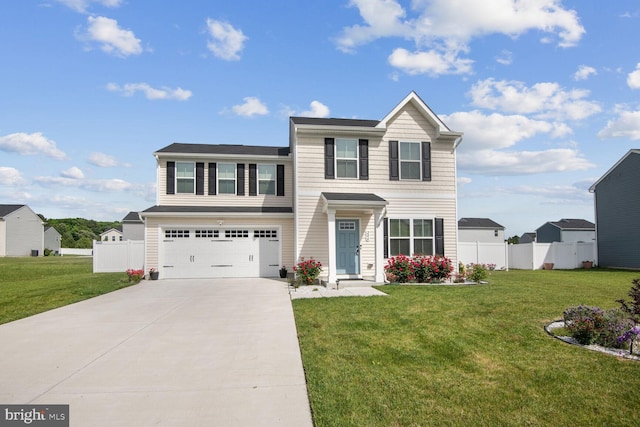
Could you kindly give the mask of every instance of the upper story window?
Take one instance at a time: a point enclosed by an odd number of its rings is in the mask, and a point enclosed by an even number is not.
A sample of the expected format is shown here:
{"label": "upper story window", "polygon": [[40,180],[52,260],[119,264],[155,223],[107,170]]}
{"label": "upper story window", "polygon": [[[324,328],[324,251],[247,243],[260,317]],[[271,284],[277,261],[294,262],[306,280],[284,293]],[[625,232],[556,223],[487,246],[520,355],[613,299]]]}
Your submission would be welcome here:
{"label": "upper story window", "polygon": [[337,138],[336,141],[336,174],[337,178],[351,178],[356,179],[358,176],[358,141],[354,139],[343,139]]}
{"label": "upper story window", "polygon": [[218,190],[219,194],[235,194],[236,190],[236,164],[226,164],[222,163],[217,165],[218,171]]}
{"label": "upper story window", "polygon": [[195,191],[195,164],[191,162],[176,162],[176,193],[184,193],[193,194]]}
{"label": "upper story window", "polygon": [[400,179],[407,179],[418,180],[421,178],[420,171],[421,160],[420,143],[414,142],[400,142]]}
{"label": "upper story window", "polygon": [[263,195],[276,195],[276,165],[271,165],[259,164],[258,167],[258,194]]}

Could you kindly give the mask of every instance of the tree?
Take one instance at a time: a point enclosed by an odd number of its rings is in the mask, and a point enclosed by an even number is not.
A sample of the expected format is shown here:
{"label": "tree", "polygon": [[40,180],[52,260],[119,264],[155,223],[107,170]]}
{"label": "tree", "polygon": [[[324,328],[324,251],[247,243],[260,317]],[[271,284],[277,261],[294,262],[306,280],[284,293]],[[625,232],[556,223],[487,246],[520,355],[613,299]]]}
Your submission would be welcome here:
{"label": "tree", "polygon": [[519,242],[519,236],[515,235],[511,237],[510,236],[507,240],[507,243],[512,244],[518,244]]}

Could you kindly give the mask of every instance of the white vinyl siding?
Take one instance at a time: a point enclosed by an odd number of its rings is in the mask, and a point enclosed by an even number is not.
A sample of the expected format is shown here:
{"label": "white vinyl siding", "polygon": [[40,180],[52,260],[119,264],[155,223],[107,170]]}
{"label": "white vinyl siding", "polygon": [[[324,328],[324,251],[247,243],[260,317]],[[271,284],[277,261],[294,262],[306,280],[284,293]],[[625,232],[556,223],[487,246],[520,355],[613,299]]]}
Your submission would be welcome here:
{"label": "white vinyl siding", "polygon": [[6,216],[4,221],[5,251],[5,256],[30,256],[32,251],[37,250],[39,256],[43,256],[44,244],[44,228],[42,224],[42,220],[26,205],[16,210]]}

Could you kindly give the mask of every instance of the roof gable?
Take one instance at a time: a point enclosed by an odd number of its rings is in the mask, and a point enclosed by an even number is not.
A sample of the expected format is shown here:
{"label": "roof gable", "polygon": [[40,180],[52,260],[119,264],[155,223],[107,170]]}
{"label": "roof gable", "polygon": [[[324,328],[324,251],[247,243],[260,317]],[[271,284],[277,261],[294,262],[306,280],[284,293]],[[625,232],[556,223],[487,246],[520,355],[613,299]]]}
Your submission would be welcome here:
{"label": "roof gable", "polygon": [[131,211],[123,218],[122,222],[135,223],[143,223],[143,221],[141,220],[138,212]]}
{"label": "roof gable", "polygon": [[623,161],[627,159],[630,155],[635,154],[637,155],[640,154],[640,149],[631,149],[619,160],[600,178],[589,188],[589,192],[595,192],[596,190],[597,185],[601,182],[620,165]]}

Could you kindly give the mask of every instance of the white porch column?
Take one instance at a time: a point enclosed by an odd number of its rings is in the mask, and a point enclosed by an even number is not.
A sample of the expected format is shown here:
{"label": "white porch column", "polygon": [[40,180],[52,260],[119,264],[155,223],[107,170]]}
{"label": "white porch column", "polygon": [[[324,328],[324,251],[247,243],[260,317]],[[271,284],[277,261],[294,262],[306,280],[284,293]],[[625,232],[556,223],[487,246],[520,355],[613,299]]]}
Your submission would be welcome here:
{"label": "white porch column", "polygon": [[335,227],[335,221],[336,211],[332,209],[327,209],[328,223],[328,255],[329,253],[327,269],[328,277],[328,284],[334,284],[337,280],[336,269],[334,265],[336,257],[336,243],[335,238],[336,234]]}
{"label": "white porch column", "polygon": [[383,283],[385,278],[384,273],[384,256],[383,249],[384,247],[383,210],[376,210],[375,213],[375,279],[374,279],[376,283]]}

